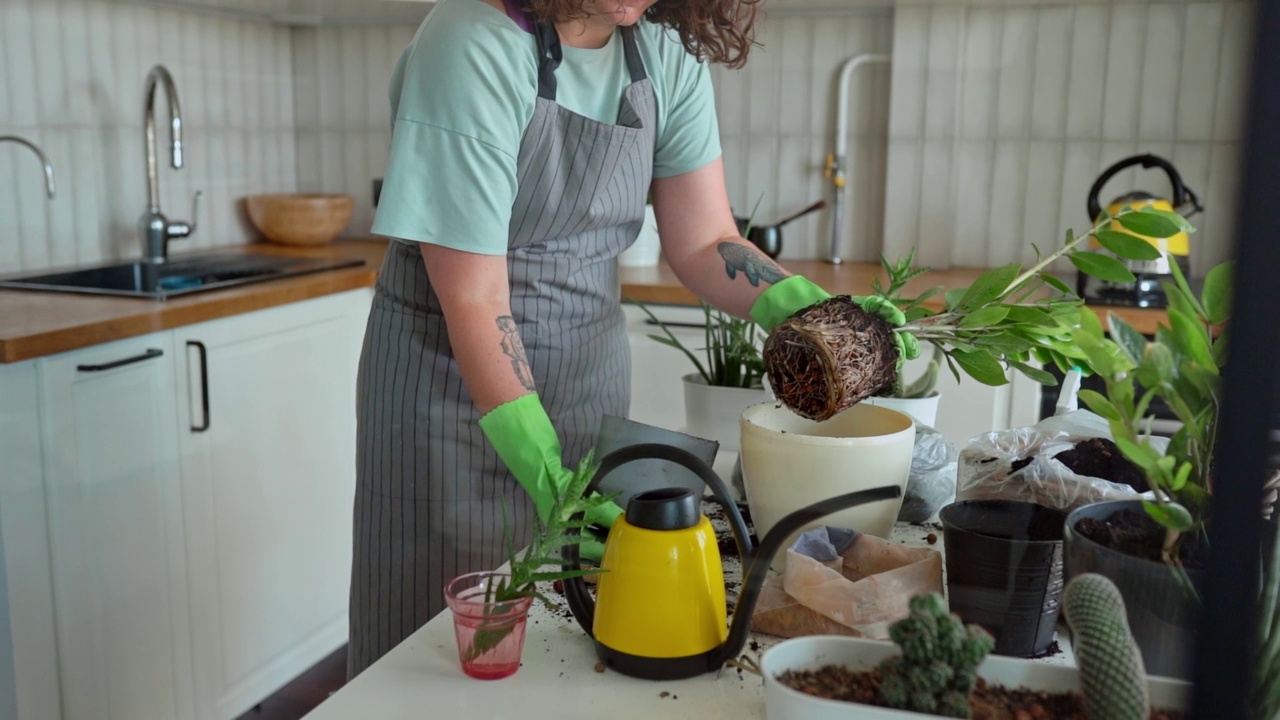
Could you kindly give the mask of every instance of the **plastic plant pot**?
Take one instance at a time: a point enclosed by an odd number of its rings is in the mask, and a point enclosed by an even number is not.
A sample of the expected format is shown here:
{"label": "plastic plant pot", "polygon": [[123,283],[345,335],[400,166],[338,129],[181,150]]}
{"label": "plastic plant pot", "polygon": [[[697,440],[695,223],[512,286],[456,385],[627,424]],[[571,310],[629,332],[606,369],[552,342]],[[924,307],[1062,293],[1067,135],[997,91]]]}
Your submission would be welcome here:
{"label": "plastic plant pot", "polygon": [[1046,652],[1053,640],[1064,583],[1064,513],[1031,503],[1008,500],[961,501],[944,507],[939,514],[943,529],[950,609],[968,623],[977,624],[988,630],[996,639],[995,654],[1026,658]]}
{"label": "plastic plant pot", "polygon": [[519,669],[526,631],[527,617],[533,598],[523,597],[506,601],[498,601],[491,596],[499,581],[511,578],[506,573],[478,572],[459,576],[445,586],[446,601],[452,613],[460,661],[465,674],[477,679],[492,680],[508,677]]}

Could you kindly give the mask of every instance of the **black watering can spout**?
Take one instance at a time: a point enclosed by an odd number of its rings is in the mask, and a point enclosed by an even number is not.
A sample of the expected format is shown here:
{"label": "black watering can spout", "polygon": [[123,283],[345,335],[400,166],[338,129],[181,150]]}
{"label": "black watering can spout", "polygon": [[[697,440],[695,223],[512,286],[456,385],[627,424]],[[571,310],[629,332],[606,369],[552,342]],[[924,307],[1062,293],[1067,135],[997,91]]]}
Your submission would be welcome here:
{"label": "black watering can spout", "polygon": [[[753,610],[767,576],[773,558],[792,534],[830,514],[859,505],[899,498],[903,490],[897,484],[846,494],[815,503],[785,516],[768,532],[757,548],[753,548],[746,525],[726,486],[708,465],[691,453],[676,447],[658,444],[639,444],[617,450],[604,457],[585,494],[593,493],[606,475],[625,463],[650,458],[666,460],[680,464],[699,476],[712,491],[716,500],[724,509],[739,552],[743,568],[742,587],[726,641],[708,655],[705,670],[710,673],[739,654],[745,646]],[[593,636],[594,603],[580,577],[564,581],[565,592],[572,614],[588,635]],[[566,568],[578,568],[580,561],[578,545],[567,545],[561,551]]]}

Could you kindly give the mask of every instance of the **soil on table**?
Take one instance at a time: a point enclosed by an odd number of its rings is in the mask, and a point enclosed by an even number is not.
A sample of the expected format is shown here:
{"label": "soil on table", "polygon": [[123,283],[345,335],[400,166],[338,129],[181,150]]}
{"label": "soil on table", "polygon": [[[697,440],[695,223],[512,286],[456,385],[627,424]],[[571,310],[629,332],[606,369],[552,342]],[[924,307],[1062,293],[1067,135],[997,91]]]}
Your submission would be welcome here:
{"label": "soil on table", "polygon": [[[1087,720],[1081,696],[1075,693],[1054,693],[1009,688],[987,683],[981,679],[970,697],[971,717],[975,720]],[[822,698],[885,707],[879,698],[880,675],[878,670],[862,672],[839,666],[827,666],[816,670],[800,672],[790,671],[778,677],[779,681],[792,689]],[[1182,720],[1183,714],[1177,711],[1153,710],[1150,715],[1151,720]]]}
{"label": "soil on table", "polygon": [[[1163,563],[1162,552],[1164,529],[1143,512],[1127,509],[1114,514],[1104,520],[1084,518],[1077,522],[1074,529],[1083,536],[1103,546],[1127,555],[1159,563]],[[1184,537],[1180,544],[1179,559],[1183,566],[1189,569],[1201,569],[1207,565],[1207,552],[1203,544],[1194,537]]]}

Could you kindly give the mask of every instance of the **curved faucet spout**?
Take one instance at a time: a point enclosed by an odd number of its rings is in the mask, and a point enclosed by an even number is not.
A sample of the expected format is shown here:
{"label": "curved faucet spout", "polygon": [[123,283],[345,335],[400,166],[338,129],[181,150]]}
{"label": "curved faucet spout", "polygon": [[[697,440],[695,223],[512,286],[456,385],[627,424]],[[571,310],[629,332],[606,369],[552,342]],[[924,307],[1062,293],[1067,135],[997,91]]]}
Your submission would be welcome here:
{"label": "curved faucet spout", "polygon": [[171,165],[175,169],[180,169],[184,166],[182,143],[182,116],[175,84],[168,70],[162,65],[155,65],[146,76],[145,87],[144,125],[148,187],[148,207],[151,212],[159,212],[159,185],[156,155],[155,120],[155,96],[158,85],[163,85],[168,105],[170,120]]}
{"label": "curved faucet spout", "polygon": [[37,145],[26,139],[18,136],[10,135],[0,135],[0,142],[12,142],[26,147],[36,154],[43,167],[47,195],[51,200],[55,194],[54,169],[43,151]]}

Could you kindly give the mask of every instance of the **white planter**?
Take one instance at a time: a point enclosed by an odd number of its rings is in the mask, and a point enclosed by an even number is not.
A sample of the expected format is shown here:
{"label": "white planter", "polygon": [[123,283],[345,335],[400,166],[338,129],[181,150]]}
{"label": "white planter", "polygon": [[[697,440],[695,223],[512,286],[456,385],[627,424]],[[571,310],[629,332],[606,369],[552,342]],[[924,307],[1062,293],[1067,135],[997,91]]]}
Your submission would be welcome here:
{"label": "white planter", "polygon": [[[906,488],[913,452],[916,428],[910,416],[897,411],[860,403],[828,420],[814,423],[772,402],[750,407],[743,413],[741,423],[741,459],[746,494],[757,535],[762,538],[783,517],[810,504],[855,491],[890,485]],[[870,503],[827,516],[798,531],[783,545],[788,548],[798,534],[820,524],[853,529],[883,538],[889,536],[903,501],[899,499]],[[780,570],[786,562],[781,553],[772,566]]]}
{"label": "white planter", "polygon": [[936,428],[936,420],[940,398],[940,394],[936,392],[930,396],[923,398],[871,397],[865,399],[861,402],[881,407],[885,407],[911,415],[917,423],[932,428]]}
{"label": "white planter", "polygon": [[[765,689],[766,719],[771,720],[886,720],[905,718],[929,718],[937,716],[815,697],[789,688],[775,678],[790,670],[813,670],[829,665],[842,665],[854,670],[870,670],[884,659],[899,654],[897,646],[890,642],[840,636],[807,636],[784,641],[766,651],[761,663]],[[1077,668],[1051,665],[1036,661],[989,655],[977,671],[988,682],[1008,687],[1054,692],[1081,691]],[[1149,676],[1148,683],[1152,705],[1160,709],[1185,711],[1189,705],[1191,686],[1188,682]]]}
{"label": "white planter", "polygon": [[722,451],[738,452],[740,448],[740,418],[745,410],[754,405],[770,402],[772,398],[768,392],[762,389],[747,389],[710,386],[696,373],[683,376],[686,424],[684,430],[688,434],[718,442]]}
{"label": "white planter", "polygon": [[619,266],[639,267],[658,265],[661,248],[655,213],[652,205],[646,205],[645,212],[645,218],[640,232],[635,242],[618,257]]}

